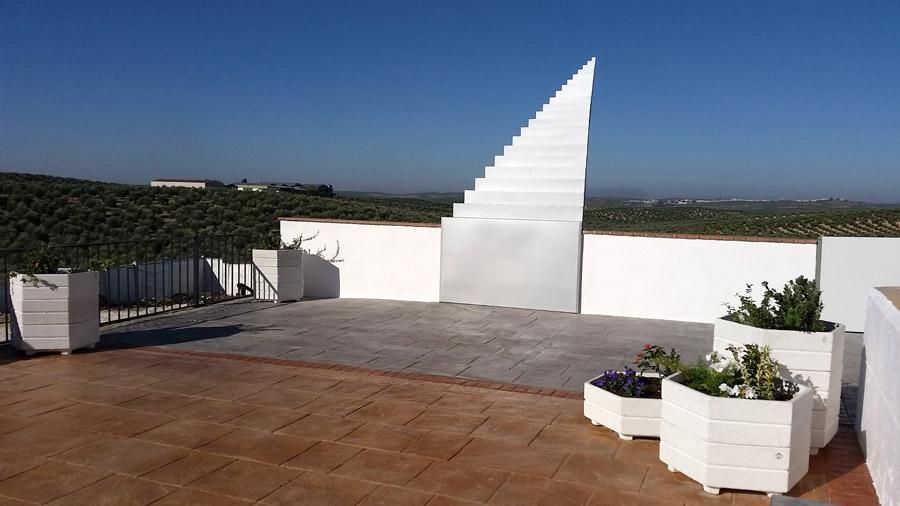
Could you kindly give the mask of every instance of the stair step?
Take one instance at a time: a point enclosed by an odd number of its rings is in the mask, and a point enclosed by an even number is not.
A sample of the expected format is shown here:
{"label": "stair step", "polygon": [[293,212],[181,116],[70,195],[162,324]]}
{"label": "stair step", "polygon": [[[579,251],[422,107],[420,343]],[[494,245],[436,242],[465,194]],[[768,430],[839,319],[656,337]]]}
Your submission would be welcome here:
{"label": "stair step", "polygon": [[464,202],[476,204],[496,204],[529,205],[576,206],[583,206],[584,196],[582,192],[511,191],[471,190],[465,190],[464,195]]}
{"label": "stair step", "polygon": [[475,190],[482,191],[536,191],[559,192],[584,192],[585,183],[584,179],[572,178],[476,178],[475,183]]}
{"label": "stair step", "polygon": [[585,166],[575,168],[569,167],[535,167],[531,166],[509,167],[501,167],[489,166],[485,167],[485,178],[512,179],[558,178],[572,178],[585,179]]}
{"label": "stair step", "polygon": [[495,156],[493,166],[498,168],[511,167],[538,167],[583,169],[586,165],[586,152],[569,155],[515,155],[507,156],[503,155]]}
{"label": "stair step", "polygon": [[568,221],[583,221],[583,206],[551,206],[529,205],[489,204],[477,204],[455,203],[453,207],[453,217],[508,219],[537,220]]}

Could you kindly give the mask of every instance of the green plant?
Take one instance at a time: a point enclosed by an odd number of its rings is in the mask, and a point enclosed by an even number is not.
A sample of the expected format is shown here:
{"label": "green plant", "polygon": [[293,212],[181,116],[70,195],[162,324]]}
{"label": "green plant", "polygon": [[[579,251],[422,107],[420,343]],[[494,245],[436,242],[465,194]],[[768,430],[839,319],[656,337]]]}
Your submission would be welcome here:
{"label": "green plant", "polygon": [[54,244],[50,243],[40,243],[29,249],[24,252],[21,257],[18,268],[18,274],[22,274],[29,278],[34,278],[39,274],[57,274],[63,266],[63,256],[61,248]]}
{"label": "green plant", "polygon": [[812,280],[801,276],[786,283],[781,293],[772,289],[765,280],[761,284],[764,290],[759,302],[754,299],[752,285],[748,284],[744,294],[737,294],[739,302],[737,307],[726,304],[728,316],[734,322],[766,329],[791,330],[809,332],[817,332],[825,329],[825,324],[820,319],[823,306],[821,299],[821,292]]}
{"label": "green plant", "polygon": [[636,357],[634,362],[638,367],[642,374],[648,370],[652,370],[662,377],[668,376],[677,372],[681,369],[681,365],[680,356],[674,347],[667,353],[663,347],[657,345],[645,344],[644,348]]}
{"label": "green plant", "polygon": [[799,387],[793,383],[780,378],[778,372],[780,365],[771,355],[770,349],[766,346],[748,344],[742,347],[729,346],[727,350],[731,356],[727,357],[715,352],[708,354],[705,361],[700,361],[695,366],[681,368],[685,386],[711,396],[769,400],[790,400],[799,391]]}

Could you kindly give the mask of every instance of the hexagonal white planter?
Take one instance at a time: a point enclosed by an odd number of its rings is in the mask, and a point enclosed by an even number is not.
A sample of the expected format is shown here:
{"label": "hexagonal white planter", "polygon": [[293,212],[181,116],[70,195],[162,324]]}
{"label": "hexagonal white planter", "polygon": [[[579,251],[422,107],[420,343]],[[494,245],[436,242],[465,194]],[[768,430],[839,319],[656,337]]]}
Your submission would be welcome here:
{"label": "hexagonal white planter", "polygon": [[713,349],[722,353],[730,345],[756,344],[770,346],[772,357],[782,364],[782,377],[813,388],[814,392],[811,445],[811,453],[815,453],[829,443],[838,430],[845,336],[843,325],[835,324],[830,332],[807,332],[763,329],[737,323],[722,318],[715,320]]}
{"label": "hexagonal white planter", "polygon": [[267,250],[255,249],[251,253],[256,272],[256,279],[255,296],[257,300],[271,300],[275,302],[293,301],[300,300],[303,296],[302,250],[293,249]]}
{"label": "hexagonal white planter", "polygon": [[[602,425],[618,433],[621,439],[630,440],[634,437],[659,437],[659,433],[661,414],[661,399],[634,398],[622,397],[591,384],[596,378],[584,382],[584,416],[591,420],[593,425]],[[654,373],[647,373],[646,377],[659,377]]]}
{"label": "hexagonal white planter", "polygon": [[18,273],[9,280],[11,307],[11,336],[15,347],[29,355],[39,351],[59,351],[66,355],[76,349],[95,346],[99,339],[99,277],[97,271],[67,274],[39,274],[32,278]]}
{"label": "hexagonal white planter", "polygon": [[720,488],[761,491],[770,494],[787,493],[809,470],[809,447],[813,394],[812,389],[799,384],[800,391],[789,401],[752,400],[709,396],[680,384],[683,379],[679,373],[664,379],[662,385],[662,417],[660,429],[660,460],[667,464],[670,471],[678,471],[701,483],[708,493],[718,494]]}

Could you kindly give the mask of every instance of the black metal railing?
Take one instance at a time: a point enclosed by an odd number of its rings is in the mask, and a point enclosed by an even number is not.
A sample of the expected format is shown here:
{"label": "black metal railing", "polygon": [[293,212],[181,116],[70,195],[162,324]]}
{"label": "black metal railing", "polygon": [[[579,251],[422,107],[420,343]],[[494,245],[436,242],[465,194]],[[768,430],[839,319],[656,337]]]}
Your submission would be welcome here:
{"label": "black metal railing", "polygon": [[[264,297],[270,289],[254,267],[252,261],[252,249],[259,237],[248,235],[198,235],[183,237],[166,237],[132,241],[117,241],[56,246],[52,249],[60,258],[60,266],[99,272],[100,319],[101,325],[190,307],[194,307],[249,296],[257,293]],[[0,272],[8,273],[20,272],[27,261],[28,250],[23,249],[0,249]],[[4,328],[0,340],[9,341],[12,304],[8,281],[4,278],[0,292],[0,323]]]}

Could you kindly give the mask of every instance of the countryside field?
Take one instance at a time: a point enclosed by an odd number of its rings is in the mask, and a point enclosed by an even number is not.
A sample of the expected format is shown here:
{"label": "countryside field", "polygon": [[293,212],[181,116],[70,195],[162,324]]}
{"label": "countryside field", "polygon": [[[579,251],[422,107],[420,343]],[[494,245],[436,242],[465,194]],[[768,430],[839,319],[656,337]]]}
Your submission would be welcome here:
{"label": "countryside field", "polygon": [[[438,193],[434,194],[393,195],[370,193],[349,193],[330,198],[284,193],[241,192],[229,189],[156,188],[14,173],[0,173],[0,248],[22,247],[34,242],[48,241],[64,244],[104,241],[134,240],[158,236],[185,236],[195,234],[260,234],[277,228],[277,217],[287,216],[376,221],[439,223],[441,217],[452,214],[452,202],[461,200],[461,194]],[[878,206],[838,200],[803,202],[789,201],[757,202],[743,201],[668,203],[650,204],[618,199],[587,199],[584,224],[586,229],[596,230],[800,238],[815,238],[822,235],[853,236],[900,236],[900,206]]]}

